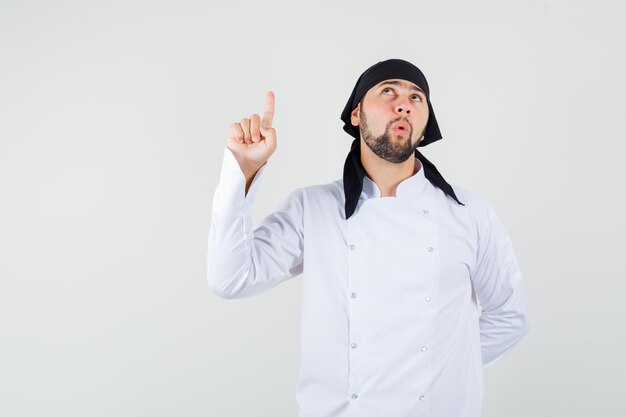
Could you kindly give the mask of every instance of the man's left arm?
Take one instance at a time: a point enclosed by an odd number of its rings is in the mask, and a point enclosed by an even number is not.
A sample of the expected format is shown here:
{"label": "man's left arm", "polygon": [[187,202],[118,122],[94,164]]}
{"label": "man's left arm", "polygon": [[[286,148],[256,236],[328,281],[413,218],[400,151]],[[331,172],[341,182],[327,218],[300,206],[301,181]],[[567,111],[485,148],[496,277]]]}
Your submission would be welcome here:
{"label": "man's left arm", "polygon": [[482,309],[479,321],[483,368],[490,366],[500,359],[518,343],[528,332],[529,328],[527,306],[527,294],[521,271],[514,252],[512,243],[500,219],[493,208],[487,203],[487,210],[479,227],[479,232],[476,267],[471,277],[472,283]]}

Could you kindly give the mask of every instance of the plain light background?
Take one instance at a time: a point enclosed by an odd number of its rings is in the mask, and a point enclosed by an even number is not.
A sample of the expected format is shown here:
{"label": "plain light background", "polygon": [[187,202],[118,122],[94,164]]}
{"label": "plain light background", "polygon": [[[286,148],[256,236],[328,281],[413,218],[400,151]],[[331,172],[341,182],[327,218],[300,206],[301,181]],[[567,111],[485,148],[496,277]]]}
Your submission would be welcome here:
{"label": "plain light background", "polygon": [[293,188],[339,179],[352,138],[343,132],[339,116],[358,76],[373,63],[390,58],[408,59],[423,70],[431,86],[431,99],[445,139],[421,149],[449,181],[480,193],[497,209],[512,239],[529,293],[531,333],[508,356],[487,371],[484,416],[626,416],[623,394],[625,373],[625,195],[625,4],[621,1],[493,1],[461,2],[407,1],[296,2],[122,1],[0,1],[0,416],[296,416],[295,387],[298,369],[301,275],[257,297],[226,301],[211,294],[206,283],[206,254],[213,193],[218,180],[227,129],[235,121],[263,111],[266,90],[275,91],[278,149],[270,160],[254,210],[255,221],[268,214]]}

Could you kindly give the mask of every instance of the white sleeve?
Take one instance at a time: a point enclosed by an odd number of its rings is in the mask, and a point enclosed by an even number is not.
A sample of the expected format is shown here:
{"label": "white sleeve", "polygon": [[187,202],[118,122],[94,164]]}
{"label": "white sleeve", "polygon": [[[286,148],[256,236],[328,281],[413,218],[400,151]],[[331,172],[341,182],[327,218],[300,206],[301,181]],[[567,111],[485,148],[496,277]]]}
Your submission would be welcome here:
{"label": "white sleeve", "polygon": [[479,238],[477,256],[477,265],[471,279],[482,309],[479,321],[483,368],[489,367],[498,361],[509,351],[527,334],[529,329],[527,305],[527,295],[520,268],[514,252],[512,243],[499,217],[491,206],[487,204],[487,212],[479,230]]}
{"label": "white sleeve", "polygon": [[225,146],[220,179],[214,194],[212,209],[212,217],[208,240],[207,277],[210,290],[220,297],[228,299],[248,297],[267,291],[282,282],[302,273],[304,244],[302,189],[293,190],[274,212],[264,217],[257,226],[253,228],[252,209],[267,163],[260,168],[251,182],[247,195],[245,193],[245,178],[231,150]]}

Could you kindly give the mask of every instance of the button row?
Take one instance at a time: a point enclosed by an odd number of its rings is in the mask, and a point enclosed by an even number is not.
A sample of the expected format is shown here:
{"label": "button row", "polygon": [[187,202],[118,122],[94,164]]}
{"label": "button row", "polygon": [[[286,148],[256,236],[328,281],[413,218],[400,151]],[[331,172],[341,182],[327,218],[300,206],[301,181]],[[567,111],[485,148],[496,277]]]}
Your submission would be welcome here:
{"label": "button row", "polygon": [[[350,250],[353,250],[357,247],[353,244],[351,244],[348,246]],[[435,249],[431,246],[430,246],[426,249],[430,252],[433,252],[434,250]]]}
{"label": "button row", "polygon": [[[351,292],[350,294],[350,298],[356,298],[357,296],[358,295],[354,292]],[[426,296],[425,299],[426,302],[429,302],[433,299],[429,296]]]}

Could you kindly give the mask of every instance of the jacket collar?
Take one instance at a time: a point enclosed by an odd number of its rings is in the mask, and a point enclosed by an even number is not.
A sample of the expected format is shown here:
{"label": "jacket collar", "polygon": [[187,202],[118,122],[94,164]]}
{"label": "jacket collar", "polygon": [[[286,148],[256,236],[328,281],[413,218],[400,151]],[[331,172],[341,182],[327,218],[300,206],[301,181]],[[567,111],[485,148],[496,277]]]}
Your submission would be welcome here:
{"label": "jacket collar", "polygon": [[[366,198],[373,198],[380,197],[380,191],[378,187],[366,174],[360,158],[360,140],[357,136],[353,141],[351,148],[344,163],[343,182],[345,201],[344,207],[346,220],[350,218],[355,211],[359,200],[362,196]],[[418,196],[424,188],[426,180],[443,191],[447,195],[454,200],[460,205],[465,206],[458,199],[451,185],[444,179],[435,166],[416,149],[416,164],[419,164],[420,169],[412,176],[406,179],[399,184],[396,193],[398,198],[413,198]]]}
{"label": "jacket collar", "polygon": [[[415,173],[398,184],[396,191],[396,198],[407,199],[413,199],[419,196],[425,186],[427,181],[425,177],[423,168],[419,160],[415,157]],[[363,187],[360,197],[365,199],[376,198],[381,198],[381,192],[377,184],[365,174],[363,178]]]}

